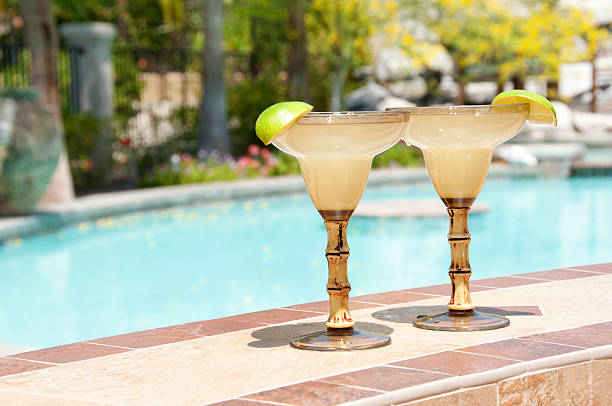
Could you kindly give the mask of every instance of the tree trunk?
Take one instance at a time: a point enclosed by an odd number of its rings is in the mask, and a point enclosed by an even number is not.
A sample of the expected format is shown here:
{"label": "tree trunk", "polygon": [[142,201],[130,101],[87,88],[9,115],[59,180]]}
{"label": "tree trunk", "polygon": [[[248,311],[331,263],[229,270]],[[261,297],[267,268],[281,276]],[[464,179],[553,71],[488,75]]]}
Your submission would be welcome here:
{"label": "tree trunk", "polygon": [[289,36],[290,40],[289,61],[288,71],[290,84],[289,87],[289,98],[293,100],[309,101],[309,85],[308,66],[306,44],[305,13],[305,4],[304,0],[297,0],[292,2],[289,11]]}
{"label": "tree trunk", "polygon": [[204,31],[205,39],[202,66],[202,87],[203,97],[201,105],[199,129],[198,128],[199,145],[201,149],[211,150],[215,149],[224,154],[230,152],[230,142],[227,124],[226,90],[223,75],[224,65],[223,42],[223,0],[206,0],[204,10],[204,20],[205,24]]}
{"label": "tree trunk", "polygon": [[342,107],[343,101],[343,95],[345,87],[346,80],[348,73],[346,67],[341,66],[336,69],[332,75],[331,94],[331,111],[340,111]]}
{"label": "tree trunk", "polygon": [[128,40],[128,28],[126,6],[126,0],[116,0],[116,3],[118,19],[117,25],[118,31],[118,38],[125,44]]}
{"label": "tree trunk", "polygon": [[592,61],[592,80],[591,95],[590,112],[595,113],[597,112],[597,80],[596,57],[596,53],[593,57]]}
{"label": "tree trunk", "polygon": [[[51,11],[50,0],[21,0],[21,13],[24,19],[24,35],[25,43],[31,53],[31,83],[39,92],[40,101],[53,113],[62,128],[62,116],[58,88],[58,80],[56,56],[58,42],[55,24]],[[74,196],[73,184],[66,151],[64,147],[57,166],[49,184],[42,198],[40,203],[58,203],[71,200]]]}
{"label": "tree trunk", "polygon": [[464,72],[462,67],[457,66],[456,73],[456,79],[458,87],[457,88],[457,94],[454,101],[455,105],[465,105],[466,103],[465,81]]}
{"label": "tree trunk", "polygon": [[518,76],[514,76],[512,81],[514,89],[524,89],[524,80],[523,78]]}

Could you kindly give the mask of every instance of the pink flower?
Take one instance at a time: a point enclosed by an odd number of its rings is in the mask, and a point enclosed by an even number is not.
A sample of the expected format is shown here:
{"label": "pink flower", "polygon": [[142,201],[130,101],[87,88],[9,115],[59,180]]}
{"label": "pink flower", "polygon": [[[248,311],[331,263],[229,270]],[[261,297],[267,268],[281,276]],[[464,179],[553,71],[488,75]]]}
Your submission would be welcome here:
{"label": "pink flower", "polygon": [[241,157],[238,161],[238,165],[241,167],[245,168],[249,165],[250,159],[251,158],[245,157]]}
{"label": "pink flower", "polygon": [[267,159],[271,156],[271,152],[266,148],[262,148],[260,152],[262,158]]}
{"label": "pink flower", "polygon": [[261,150],[259,146],[255,144],[250,144],[247,150],[248,155],[255,156],[259,155],[260,151]]}

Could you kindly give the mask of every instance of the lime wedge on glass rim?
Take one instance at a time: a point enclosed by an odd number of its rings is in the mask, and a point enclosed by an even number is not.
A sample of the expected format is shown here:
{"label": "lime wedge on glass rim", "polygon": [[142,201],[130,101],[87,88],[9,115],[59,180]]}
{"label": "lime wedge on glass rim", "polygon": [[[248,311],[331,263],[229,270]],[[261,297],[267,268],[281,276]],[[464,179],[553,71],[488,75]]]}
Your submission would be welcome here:
{"label": "lime wedge on glass rim", "polygon": [[536,93],[524,90],[519,90],[517,89],[503,92],[497,95],[493,100],[491,104],[505,104],[528,103],[530,108],[528,119],[532,124],[547,124],[557,126],[557,121],[556,112],[551,102],[542,96]]}
{"label": "lime wedge on glass rim", "polygon": [[295,101],[278,103],[271,106],[264,110],[259,116],[256,122],[255,129],[257,135],[264,144],[268,145],[275,138],[283,134],[286,130],[303,116],[312,110],[313,106],[303,102]]}

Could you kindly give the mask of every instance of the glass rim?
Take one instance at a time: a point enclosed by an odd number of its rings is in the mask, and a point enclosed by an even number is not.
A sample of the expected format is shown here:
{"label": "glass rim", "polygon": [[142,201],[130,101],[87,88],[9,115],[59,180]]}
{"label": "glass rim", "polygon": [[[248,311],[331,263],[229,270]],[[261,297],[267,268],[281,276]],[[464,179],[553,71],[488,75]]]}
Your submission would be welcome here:
{"label": "glass rim", "polygon": [[403,121],[403,116],[399,113],[395,111],[342,111],[338,112],[311,112],[301,117],[296,123],[304,125],[313,124],[364,124],[390,122],[399,122]]}
{"label": "glass rim", "polygon": [[[441,106],[413,107],[396,107],[388,108],[384,111],[400,114],[414,115],[417,114],[422,115],[467,114],[501,114],[509,112],[520,112],[529,110],[529,103],[510,103],[508,104],[469,105]],[[520,108],[516,110],[510,110],[517,107]]]}

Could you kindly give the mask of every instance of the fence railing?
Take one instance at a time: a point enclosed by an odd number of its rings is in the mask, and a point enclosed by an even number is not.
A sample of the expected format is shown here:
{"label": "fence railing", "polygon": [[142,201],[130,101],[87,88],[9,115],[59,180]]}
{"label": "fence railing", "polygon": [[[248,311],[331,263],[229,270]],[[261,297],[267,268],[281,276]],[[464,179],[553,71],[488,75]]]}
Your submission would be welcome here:
{"label": "fence railing", "polygon": [[[198,51],[187,49],[171,49],[153,50],[141,48],[113,47],[112,57],[115,74],[115,105],[119,107],[132,104],[153,103],[167,101],[181,105],[195,106],[200,102],[202,89],[201,68],[202,54]],[[20,43],[0,42],[0,88],[30,86],[30,52]],[[79,108],[78,75],[76,71],[78,67],[77,60],[82,50],[76,47],[62,46],[58,51],[57,57],[58,71],[58,81],[61,102],[65,113],[77,113]],[[233,86],[252,77],[250,55],[238,53],[227,53],[225,57],[225,77],[228,86]]]}

